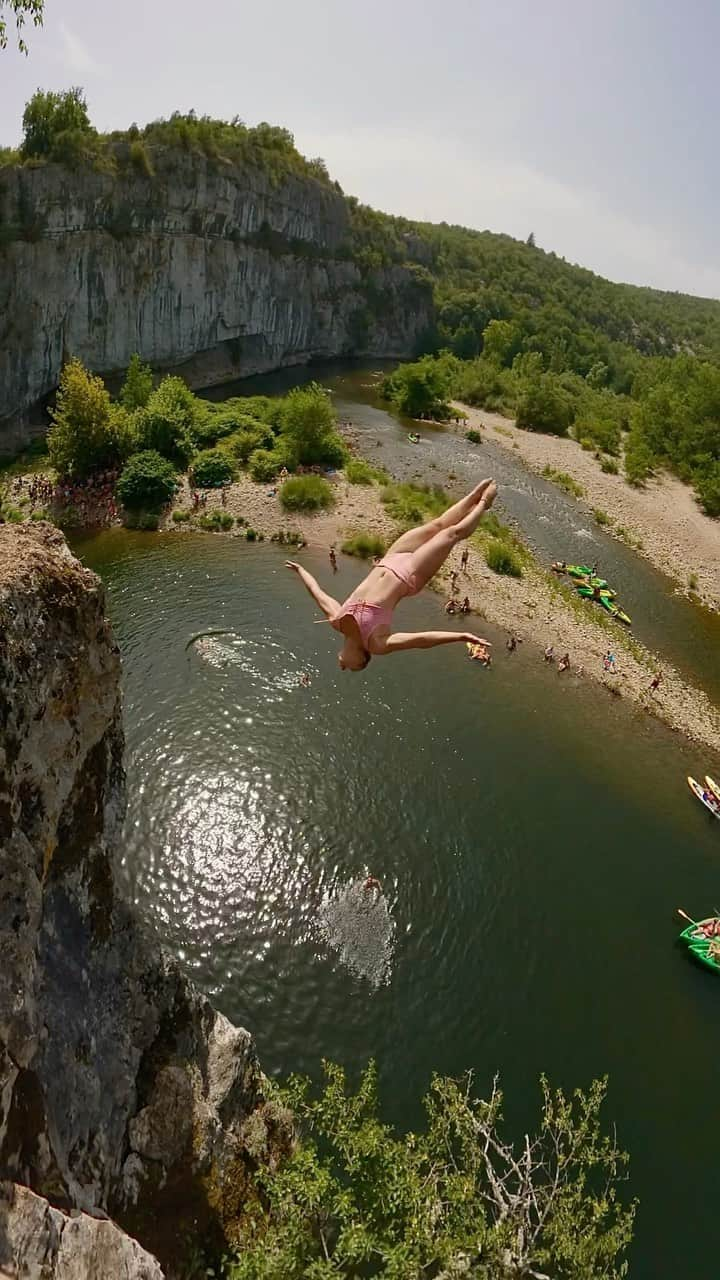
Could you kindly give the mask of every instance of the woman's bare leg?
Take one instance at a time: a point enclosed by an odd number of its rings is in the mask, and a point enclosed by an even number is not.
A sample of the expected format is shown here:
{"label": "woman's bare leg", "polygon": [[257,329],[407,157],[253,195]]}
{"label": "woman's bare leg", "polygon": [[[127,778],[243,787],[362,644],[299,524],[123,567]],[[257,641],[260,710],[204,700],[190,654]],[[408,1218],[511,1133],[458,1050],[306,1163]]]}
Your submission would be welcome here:
{"label": "woman's bare leg", "polygon": [[428,542],[440,531],[454,526],[472,512],[492,483],[489,478],[479,483],[470,493],[446,510],[442,515],[404,533],[390,546],[389,552],[413,552]]}
{"label": "woman's bare leg", "polygon": [[411,564],[411,570],[415,576],[418,589],[423,586],[436,574],[458,542],[470,536],[477,528],[482,517],[492,504],[497,492],[494,482],[490,482],[471,511],[460,520],[448,527],[442,528],[428,541],[415,550]]}

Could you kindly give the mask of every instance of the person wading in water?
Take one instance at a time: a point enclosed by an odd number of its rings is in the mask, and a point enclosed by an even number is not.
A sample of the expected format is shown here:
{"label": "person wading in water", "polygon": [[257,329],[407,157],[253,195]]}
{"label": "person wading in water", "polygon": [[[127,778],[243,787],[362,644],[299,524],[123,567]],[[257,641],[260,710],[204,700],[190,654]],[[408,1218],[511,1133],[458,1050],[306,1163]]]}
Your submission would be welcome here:
{"label": "person wading in water", "polygon": [[355,591],[342,604],[323,590],[311,573],[295,562],[286,562],[288,568],[297,573],[333,628],[343,635],[344,643],[338,659],[341,670],[361,671],[366,667],[373,656],[384,656],[414,648],[428,648],[449,643],[466,642],[485,645],[490,643],[470,633],[442,631],[408,632],[392,632],[393,609],[403,597],[417,594],[438,571],[456,545],[475,531],[484,513],[491,507],[497,492],[495,483],[488,478],[475,487],[470,494],[452,506],[442,515],[401,535]]}

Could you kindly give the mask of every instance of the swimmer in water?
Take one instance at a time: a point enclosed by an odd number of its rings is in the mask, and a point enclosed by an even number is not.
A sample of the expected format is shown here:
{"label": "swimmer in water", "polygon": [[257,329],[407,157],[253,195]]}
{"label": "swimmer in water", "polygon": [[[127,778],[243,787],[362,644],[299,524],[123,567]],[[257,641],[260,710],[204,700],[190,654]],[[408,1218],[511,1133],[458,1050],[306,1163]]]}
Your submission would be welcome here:
{"label": "swimmer in water", "polygon": [[444,631],[391,632],[394,607],[406,596],[417,594],[438,571],[457,544],[475,531],[482,517],[493,503],[497,490],[493,481],[488,478],[475,487],[470,494],[452,506],[442,515],[401,535],[355,591],[342,604],[323,590],[313,576],[299,564],[289,561],[286,566],[297,573],[333,628],[342,634],[344,641],[338,660],[342,670],[360,671],[366,667],[373,656],[384,656],[416,648],[428,648],[451,643],[464,642],[488,646],[488,642],[472,633]]}
{"label": "swimmer in water", "polygon": [[376,877],[369,875],[366,879],[363,887],[366,892],[376,891],[381,893],[381,886],[380,882]]}

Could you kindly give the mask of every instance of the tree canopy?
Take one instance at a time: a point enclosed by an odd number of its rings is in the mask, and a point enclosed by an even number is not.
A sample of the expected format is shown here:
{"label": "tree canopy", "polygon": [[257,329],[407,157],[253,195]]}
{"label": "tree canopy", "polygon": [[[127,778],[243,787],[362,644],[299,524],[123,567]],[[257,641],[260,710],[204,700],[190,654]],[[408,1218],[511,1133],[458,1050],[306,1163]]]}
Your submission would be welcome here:
{"label": "tree canopy", "polygon": [[[325,1089],[313,1098],[308,1080],[296,1079],[247,1126],[246,1143],[258,1169],[238,1229],[238,1255],[225,1268],[226,1280],[336,1280],[381,1276],[401,1280],[417,1280],[419,1276],[495,1280],[500,1276],[545,1280],[618,1280],[627,1273],[622,1258],[632,1236],[634,1205],[625,1206],[619,1194],[626,1158],[613,1139],[602,1134],[599,1114],[606,1086],[601,1081],[569,1097],[542,1081],[542,1114],[537,1132],[515,1147],[502,1133],[502,1095],[495,1086],[488,1102],[474,1096],[470,1081],[435,1077],[425,1101],[426,1129],[400,1136],[380,1120],[375,1068],[369,1065],[356,1092],[349,1089],[341,1067],[325,1064]],[[301,1139],[280,1162],[272,1154],[273,1132],[286,1126],[289,1107],[300,1126]]]}

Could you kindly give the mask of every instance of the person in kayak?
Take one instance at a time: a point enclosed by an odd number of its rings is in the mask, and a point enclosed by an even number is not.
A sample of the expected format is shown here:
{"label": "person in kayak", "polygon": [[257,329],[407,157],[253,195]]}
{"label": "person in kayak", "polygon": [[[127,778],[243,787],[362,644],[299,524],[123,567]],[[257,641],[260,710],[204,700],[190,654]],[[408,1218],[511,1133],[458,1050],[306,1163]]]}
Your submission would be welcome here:
{"label": "person in kayak", "polygon": [[297,574],[334,629],[342,634],[345,642],[337,660],[342,670],[360,671],[366,668],[372,656],[383,656],[416,648],[428,648],[461,641],[489,646],[489,642],[467,632],[430,631],[393,633],[391,629],[394,608],[404,596],[416,595],[440,569],[457,543],[471,535],[495,499],[497,488],[492,479],[487,479],[438,517],[401,535],[355,591],[341,604],[321,588],[314,576],[296,562],[287,561],[286,565]]}

